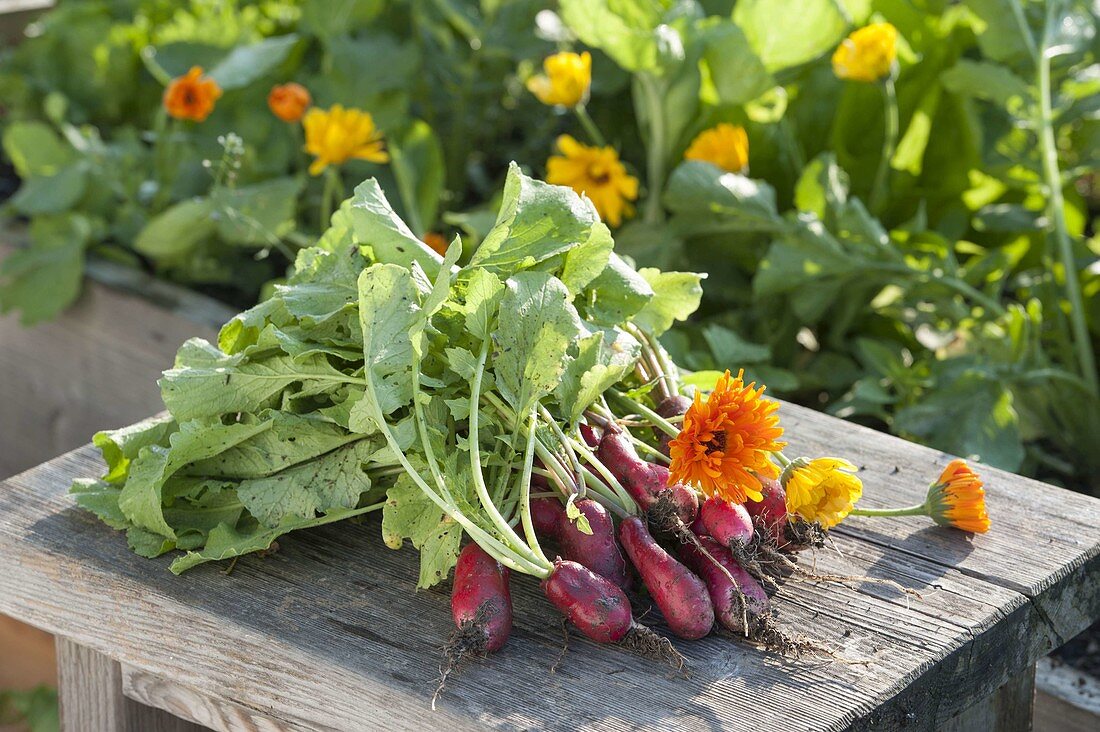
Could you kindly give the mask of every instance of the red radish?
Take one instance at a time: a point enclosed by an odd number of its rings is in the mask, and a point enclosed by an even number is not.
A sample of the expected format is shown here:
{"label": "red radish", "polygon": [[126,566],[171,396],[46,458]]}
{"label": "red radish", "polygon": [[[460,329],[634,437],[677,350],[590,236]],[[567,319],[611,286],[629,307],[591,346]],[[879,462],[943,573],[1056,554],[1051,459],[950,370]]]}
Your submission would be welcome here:
{"label": "red radish", "polygon": [[508,638],[512,625],[512,606],[509,584],[510,572],[475,543],[470,543],[463,548],[457,561],[451,599],[452,615],[460,635],[468,637],[474,650],[478,652],[493,652],[500,649]]}
{"label": "red radish", "polygon": [[637,454],[628,437],[620,431],[608,430],[600,441],[597,456],[645,512],[649,513],[659,503],[666,503],[684,524],[690,525],[698,513],[698,500],[694,491],[680,484],[669,486],[669,472],[666,467],[644,461]]}
{"label": "red radish", "polygon": [[747,501],[744,506],[752,520],[764,533],[763,539],[770,543],[774,547],[780,548],[785,547],[788,543],[786,532],[788,521],[785,498],[785,492],[782,486],[777,480],[769,478],[761,478],[763,500],[759,502]]}
{"label": "red radish", "polygon": [[[655,410],[658,415],[667,418],[684,415],[693,402],[690,398],[680,395],[673,395],[663,400],[657,404]],[[658,440],[660,450],[666,457],[670,455],[669,444],[673,438],[662,430],[654,428],[654,433]]]}
{"label": "red radish", "polygon": [[[721,625],[732,631],[740,633],[753,632],[754,627],[752,620],[768,613],[768,598],[762,585],[739,564],[728,549],[712,538],[702,537],[698,544],[681,544],[680,556],[684,563],[705,581],[714,607],[715,615]],[[746,618],[749,620],[749,629],[744,627]],[[710,556],[706,556],[704,549]]]}
{"label": "red radish", "polygon": [[594,449],[598,446],[600,438],[598,436],[594,428],[590,425],[582,422],[579,426],[580,432],[584,441],[589,447]]}
{"label": "red radish", "polygon": [[620,539],[625,550],[644,581],[646,587],[664,616],[669,627],[676,635],[686,639],[698,639],[709,633],[714,623],[714,610],[705,584],[686,567],[666,552],[652,537],[642,520],[637,517],[629,517],[620,524]]}
{"label": "red radish", "polygon": [[702,511],[701,508],[699,513],[689,528],[692,533],[699,537],[708,536],[707,530],[702,519]]}
{"label": "red radish", "polygon": [[734,503],[730,503],[718,497],[710,497],[703,502],[700,508],[699,515],[706,530],[705,534],[713,538],[720,544],[727,547],[734,545],[746,546],[752,541],[754,529],[752,519],[744,506]]}
{"label": "red radish", "polygon": [[584,534],[562,509],[560,514],[558,535],[563,556],[579,563],[622,588],[626,589],[628,581],[627,567],[616,539],[612,516],[604,506],[590,499],[579,499],[573,504],[587,520],[592,533]]}
{"label": "red radish", "polygon": [[532,521],[536,533],[540,538],[555,539],[560,538],[562,522],[566,520],[565,509],[561,502],[555,498],[533,498],[530,503]]}
{"label": "red radish", "polygon": [[601,643],[612,643],[620,641],[630,632],[633,622],[628,598],[619,587],[577,562],[557,559],[550,574],[540,585],[549,600],[576,628],[593,641]]}

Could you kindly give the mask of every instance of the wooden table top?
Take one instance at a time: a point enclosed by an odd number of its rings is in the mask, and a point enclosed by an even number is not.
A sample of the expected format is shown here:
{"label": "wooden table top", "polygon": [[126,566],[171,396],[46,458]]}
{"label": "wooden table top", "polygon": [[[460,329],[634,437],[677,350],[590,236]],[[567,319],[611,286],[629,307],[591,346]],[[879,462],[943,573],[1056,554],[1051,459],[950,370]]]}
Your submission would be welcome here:
{"label": "wooden table top", "polygon": [[[817,570],[892,579],[921,593],[917,600],[884,585],[838,586],[788,582],[774,602],[785,625],[825,644],[850,661],[785,660],[715,635],[698,642],[676,642],[693,670],[687,679],[615,647],[600,647],[573,633],[563,656],[562,624],[532,580],[514,577],[515,629],[506,647],[488,660],[471,662],[451,677],[434,713],[429,706],[438,679],[442,645],[451,631],[448,585],[416,593],[417,559],[411,549],[391,551],[382,544],[376,515],[358,524],[343,523],[285,537],[274,555],[244,557],[227,576],[224,565],[206,564],[176,578],[167,571],[170,556],[150,561],[131,554],[124,538],[76,506],[67,493],[72,478],[98,476],[102,466],[89,445],[6,481],[0,488],[0,611],[109,655],[137,673],[170,680],[212,699],[296,729],[608,729],[666,728],[679,730],[932,729],[980,699],[1100,617],[1100,501],[984,467],[993,530],[979,537],[933,526],[928,519],[851,518],[833,532],[835,549],[817,552]],[[861,467],[865,507],[917,503],[950,456],[792,405],[783,406],[791,454],[846,456]]]}

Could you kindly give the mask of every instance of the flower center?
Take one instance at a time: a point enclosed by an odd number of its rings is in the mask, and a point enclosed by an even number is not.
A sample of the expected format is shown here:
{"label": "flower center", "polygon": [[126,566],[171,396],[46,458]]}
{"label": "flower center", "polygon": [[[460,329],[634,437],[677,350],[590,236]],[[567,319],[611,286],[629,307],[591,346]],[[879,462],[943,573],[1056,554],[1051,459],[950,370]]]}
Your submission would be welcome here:
{"label": "flower center", "polygon": [[590,178],[595,184],[600,185],[606,184],[610,181],[611,177],[610,173],[604,165],[596,163],[589,166],[587,171]]}
{"label": "flower center", "polygon": [[727,435],[725,431],[717,431],[709,442],[704,443],[705,448],[708,455],[714,452],[724,452],[727,445]]}
{"label": "flower center", "polygon": [[183,101],[186,106],[191,106],[196,104],[196,95],[192,89],[185,89],[183,93]]}

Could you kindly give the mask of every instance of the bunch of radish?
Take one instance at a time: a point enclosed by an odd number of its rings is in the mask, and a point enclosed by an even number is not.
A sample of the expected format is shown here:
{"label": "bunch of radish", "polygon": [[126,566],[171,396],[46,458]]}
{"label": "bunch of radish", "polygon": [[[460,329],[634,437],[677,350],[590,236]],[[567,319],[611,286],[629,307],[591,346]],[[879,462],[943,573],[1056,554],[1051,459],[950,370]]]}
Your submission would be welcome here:
{"label": "bunch of radish", "polygon": [[[628,505],[600,500],[600,495],[554,491],[561,482],[534,473],[530,482],[537,496],[529,500],[529,516],[538,539],[557,548],[557,556],[540,584],[548,600],[586,637],[598,643],[624,643],[634,633],[648,633],[632,615],[629,593],[644,592],[660,612],[670,633],[687,641],[707,636],[717,626],[752,641],[769,646],[777,636],[763,577],[750,567],[750,553],[763,545],[779,550],[788,546],[786,510],[781,487],[774,481],[765,481],[764,501],[740,506],[713,497],[702,500],[689,486],[670,484],[667,466],[641,459],[627,430],[608,423],[601,434],[585,423],[574,449],[589,451],[584,456],[609,482],[617,482],[632,498]],[[508,584],[509,572],[472,543],[464,549],[455,573],[452,609],[459,637],[477,639],[464,647],[482,652],[500,649],[511,627],[512,613]],[[617,522],[606,502],[621,513]]]}

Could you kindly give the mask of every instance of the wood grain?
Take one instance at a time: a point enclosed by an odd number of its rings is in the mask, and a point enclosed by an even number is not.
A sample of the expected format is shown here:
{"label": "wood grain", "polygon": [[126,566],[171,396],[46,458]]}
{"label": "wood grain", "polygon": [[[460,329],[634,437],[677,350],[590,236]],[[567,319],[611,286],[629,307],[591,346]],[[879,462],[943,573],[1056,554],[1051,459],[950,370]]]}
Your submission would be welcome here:
{"label": "wood grain", "polygon": [[163,710],[175,716],[220,732],[291,732],[289,726],[241,706],[215,699],[179,684],[123,664],[122,669],[122,689],[127,697],[143,704]]}
{"label": "wood grain", "polygon": [[205,728],[190,723],[159,709],[146,706],[129,699],[123,694],[121,669],[119,663],[104,655],[65,638],[59,638],[57,642],[60,716],[62,732],[205,732]]}
{"label": "wood grain", "polygon": [[[0,477],[7,477],[86,443],[97,430],[128,425],[163,408],[156,382],[162,370],[171,366],[178,345],[191,336],[215,337],[218,325],[233,314],[226,308],[206,298],[115,265],[94,262],[88,266],[98,279],[87,279],[80,299],[56,320],[26,329],[13,314],[0,316],[0,438]],[[17,235],[0,228],[0,259],[5,256]]]}
{"label": "wood grain", "polygon": [[[630,729],[739,730],[937,729],[996,691],[1100,614],[1100,502],[994,470],[986,470],[994,525],[990,534],[972,537],[918,520],[853,519],[835,534],[835,549],[818,553],[818,570],[891,579],[922,592],[918,601],[883,585],[788,583],[774,602],[784,624],[834,650],[844,663],[824,659],[784,660],[718,636],[678,645],[693,669],[688,679],[616,648],[598,647],[574,635],[557,670],[550,670],[562,651],[561,624],[533,581],[518,576],[513,583],[516,625],[508,646],[489,660],[468,662],[449,681],[435,712],[430,711],[444,641],[451,630],[446,586],[416,593],[416,555],[383,547],[376,518],[326,527],[280,540],[279,553],[242,559],[229,577],[217,566],[205,565],[176,579],[165,570],[170,558],[149,561],[133,556],[123,538],[75,507],[66,492],[71,477],[96,475],[102,467],[87,447],[9,480],[0,490],[0,610],[52,631],[64,633],[138,671],[177,683],[217,704],[229,704],[300,730],[421,729],[429,725],[457,729]],[[916,499],[949,456],[785,404],[792,453],[845,455],[861,466],[868,506]]]}

